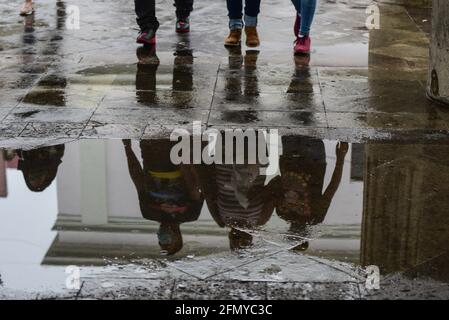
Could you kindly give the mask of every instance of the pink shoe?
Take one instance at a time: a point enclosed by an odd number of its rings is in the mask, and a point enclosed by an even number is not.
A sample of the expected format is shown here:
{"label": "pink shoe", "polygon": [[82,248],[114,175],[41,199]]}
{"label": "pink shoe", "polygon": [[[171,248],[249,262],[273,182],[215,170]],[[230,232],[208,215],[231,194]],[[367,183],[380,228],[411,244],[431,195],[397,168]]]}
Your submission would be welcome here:
{"label": "pink shoe", "polygon": [[298,36],[295,42],[294,51],[295,55],[305,55],[310,54],[311,50],[311,38],[308,36]]}
{"label": "pink shoe", "polygon": [[295,37],[298,37],[299,36],[301,21],[301,17],[297,12],[295,21],[294,26],[294,33]]}

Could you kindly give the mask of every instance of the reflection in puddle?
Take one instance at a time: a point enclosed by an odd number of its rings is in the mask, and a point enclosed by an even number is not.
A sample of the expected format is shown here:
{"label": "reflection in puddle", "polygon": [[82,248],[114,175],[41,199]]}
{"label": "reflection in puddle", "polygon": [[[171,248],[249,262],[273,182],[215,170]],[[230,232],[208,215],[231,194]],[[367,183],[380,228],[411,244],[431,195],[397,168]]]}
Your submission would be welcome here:
{"label": "reflection in puddle", "polygon": [[157,259],[177,260],[182,258],[228,252],[249,253],[272,246],[321,257],[363,265],[378,265],[384,274],[405,271],[411,275],[426,275],[442,281],[448,281],[446,245],[448,238],[447,195],[447,147],[442,145],[376,144],[359,145],[333,142],[298,136],[282,137],[282,154],[278,160],[280,175],[261,176],[259,164],[173,165],[170,159],[171,142],[164,140],[123,141],[115,140],[87,140],[32,150],[4,150],[0,168],[0,182],[2,222],[0,226],[0,274],[5,287],[15,289],[35,289],[62,287],[65,282],[64,265],[95,266],[128,263],[140,264]]}

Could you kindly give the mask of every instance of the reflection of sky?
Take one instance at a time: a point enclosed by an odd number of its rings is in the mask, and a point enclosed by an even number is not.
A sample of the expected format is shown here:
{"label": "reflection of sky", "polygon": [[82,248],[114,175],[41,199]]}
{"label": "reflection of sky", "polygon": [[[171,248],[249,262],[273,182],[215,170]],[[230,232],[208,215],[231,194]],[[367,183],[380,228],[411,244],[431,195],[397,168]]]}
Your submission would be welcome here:
{"label": "reflection of sky", "polygon": [[48,284],[65,283],[64,268],[41,267],[40,264],[56,234],[50,230],[55,222],[57,211],[57,202],[56,187],[54,183],[42,193],[34,193],[28,190],[23,179],[22,173],[13,169],[7,169],[8,198],[0,198],[0,214],[1,218],[0,229],[0,274],[5,287],[9,289],[27,289],[48,288]]}
{"label": "reflection of sky", "polygon": [[[363,208],[363,182],[359,181],[351,181],[350,177],[351,171],[351,166],[352,150],[350,144],[348,152],[345,158],[345,163],[341,182],[332,202],[325,220],[324,219],[324,224],[361,224]],[[335,166],[335,162],[336,158],[335,154],[336,142],[329,141],[325,141],[326,156],[327,164],[326,174],[324,188],[327,187],[331,179]]]}

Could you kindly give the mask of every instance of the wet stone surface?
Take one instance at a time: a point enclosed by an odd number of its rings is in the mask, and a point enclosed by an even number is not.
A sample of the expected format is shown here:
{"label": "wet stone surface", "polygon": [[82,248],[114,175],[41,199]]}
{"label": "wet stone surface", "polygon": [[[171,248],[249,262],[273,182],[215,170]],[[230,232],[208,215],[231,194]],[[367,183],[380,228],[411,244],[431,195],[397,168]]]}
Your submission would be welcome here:
{"label": "wet stone surface", "polygon": [[[196,4],[192,17],[192,32],[185,37],[173,33],[173,7],[165,1],[158,1],[160,27],[157,48],[140,48],[134,44],[136,29],[133,8],[125,1],[77,1],[81,13],[80,30],[69,30],[65,28],[67,2],[44,0],[36,4],[36,14],[25,18],[17,17],[17,5],[4,0],[0,4],[2,15],[0,30],[0,116],[2,129],[24,124],[28,128],[36,123],[57,123],[56,128],[48,131],[36,130],[34,137],[46,138],[50,145],[53,139],[78,137],[133,138],[169,137],[166,127],[182,126],[199,120],[207,127],[264,127],[297,129],[312,128],[333,140],[335,129],[353,129],[352,137],[348,132],[348,138],[355,140],[362,135],[374,140],[382,140],[385,132],[447,130],[447,111],[427,101],[424,86],[427,76],[430,10],[381,4],[382,30],[367,31],[365,9],[371,1],[359,0],[356,4],[320,2],[313,30],[314,48],[311,57],[293,57],[291,27],[292,9],[278,2],[262,3],[260,33],[263,45],[255,50],[244,47],[228,50],[221,45],[226,29],[225,4],[208,0]],[[1,135],[3,147],[11,144],[8,138],[31,137],[34,131],[8,130]]]}
{"label": "wet stone surface", "polygon": [[[226,32],[225,4],[211,0],[197,1],[192,17],[192,33],[183,36],[175,35],[173,6],[167,1],[157,0],[160,23],[157,48],[142,48],[134,43],[137,33],[133,8],[128,1],[76,1],[82,13],[80,30],[67,30],[64,26],[68,2],[44,0],[37,2],[35,15],[24,18],[17,16],[17,4],[0,0],[0,212],[0,299],[54,299],[449,299],[447,245],[449,233],[448,206],[449,110],[425,99],[428,58],[430,11],[381,3],[382,29],[369,31],[365,28],[367,1],[320,2],[313,30],[313,51],[310,57],[292,55],[292,8],[279,1],[263,2],[260,22],[261,47],[256,50],[245,48],[227,50],[221,44]],[[280,168],[275,175],[263,176],[260,163],[175,165],[169,156],[173,144],[167,139],[176,128],[192,131],[192,123],[197,120],[203,129],[279,129],[283,153],[271,162]],[[66,267],[80,267],[80,288],[66,288]],[[380,289],[369,287],[367,265],[380,268]]]}

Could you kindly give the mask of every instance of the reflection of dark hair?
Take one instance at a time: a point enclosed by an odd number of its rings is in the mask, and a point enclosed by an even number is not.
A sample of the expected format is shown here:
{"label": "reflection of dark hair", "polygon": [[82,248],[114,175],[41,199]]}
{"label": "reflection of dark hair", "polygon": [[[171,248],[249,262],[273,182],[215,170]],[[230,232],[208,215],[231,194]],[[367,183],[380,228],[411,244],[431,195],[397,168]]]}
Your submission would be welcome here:
{"label": "reflection of dark hair", "polygon": [[230,246],[231,250],[235,250],[244,249],[252,246],[252,243],[253,237],[249,234],[245,232],[232,228],[229,233]]}
{"label": "reflection of dark hair", "polygon": [[23,151],[21,159],[19,162],[18,168],[23,174],[25,182],[29,190],[36,192],[42,192],[52,183],[55,178],[64,153],[65,148],[64,145],[58,145],[27,151]]}
{"label": "reflection of dark hair", "polygon": [[158,233],[159,244],[161,248],[161,253],[169,256],[175,254],[180,251],[183,247],[183,241],[182,234],[180,229],[180,225],[176,223],[161,223]]}

